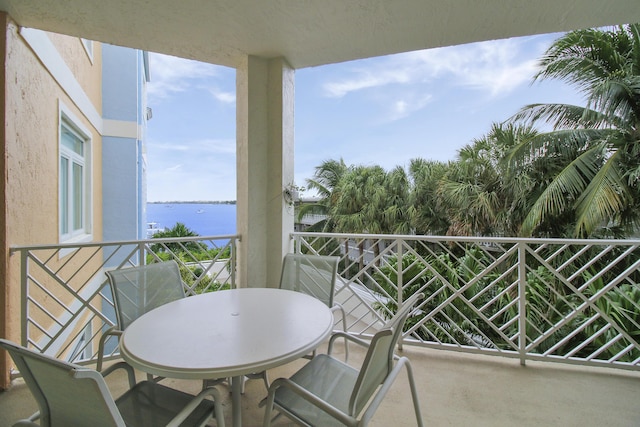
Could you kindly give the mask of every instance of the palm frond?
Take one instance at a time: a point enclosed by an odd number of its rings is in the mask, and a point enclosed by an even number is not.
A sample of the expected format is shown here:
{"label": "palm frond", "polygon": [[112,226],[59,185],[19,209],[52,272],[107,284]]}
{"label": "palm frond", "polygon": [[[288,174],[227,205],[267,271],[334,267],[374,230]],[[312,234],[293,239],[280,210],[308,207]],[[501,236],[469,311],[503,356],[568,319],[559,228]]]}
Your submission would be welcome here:
{"label": "palm frond", "polygon": [[535,202],[523,222],[521,230],[521,235],[530,236],[539,225],[553,217],[573,208],[574,202],[585,190],[597,172],[594,166],[602,154],[602,147],[595,147],[586,151],[579,156],[560,172],[546,188]]}
{"label": "palm frond", "polygon": [[591,180],[583,193],[576,202],[576,236],[586,237],[590,235],[597,227],[602,225],[616,216],[618,212],[622,211],[629,195],[626,190],[623,180],[623,176],[618,167],[617,157],[622,154],[619,152],[615,152],[609,157],[605,163]]}

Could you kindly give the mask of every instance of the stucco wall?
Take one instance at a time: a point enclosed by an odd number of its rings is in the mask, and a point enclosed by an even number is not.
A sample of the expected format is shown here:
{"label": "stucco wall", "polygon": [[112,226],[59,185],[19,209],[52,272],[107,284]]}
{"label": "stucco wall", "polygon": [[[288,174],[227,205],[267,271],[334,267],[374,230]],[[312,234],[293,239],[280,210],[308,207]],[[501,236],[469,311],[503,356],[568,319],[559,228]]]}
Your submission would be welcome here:
{"label": "stucco wall", "polygon": [[93,50],[92,58],[90,58],[80,39],[76,37],[71,37],[60,34],[52,33],[47,33],[47,35],[64,61],[70,69],[75,78],[80,84],[99,113],[101,113],[102,105],[102,43],[92,42]]}
{"label": "stucco wall", "polygon": [[[84,52],[80,39],[59,35],[48,35],[55,46],[60,47],[60,54],[68,68],[61,73],[52,72],[21,35],[18,27],[10,19],[5,27],[6,40],[4,117],[5,141],[5,173],[4,180],[6,237],[1,241],[6,255],[10,246],[34,244],[53,244],[59,242],[58,214],[59,114],[61,102],[91,135],[92,207],[92,231],[94,240],[101,240],[102,221],[101,212],[102,167],[101,150],[101,138],[95,119],[89,120],[85,112],[77,106],[77,96],[60,80],[60,76],[69,76],[68,69],[78,74],[77,83],[94,106],[93,115],[101,109],[101,66],[99,46],[94,52],[93,64]],[[8,259],[8,270],[0,280],[0,288],[5,296],[7,309],[1,320],[5,326],[4,336],[14,341],[20,342],[20,257],[16,254]],[[2,373],[6,375],[6,367],[2,366]]]}

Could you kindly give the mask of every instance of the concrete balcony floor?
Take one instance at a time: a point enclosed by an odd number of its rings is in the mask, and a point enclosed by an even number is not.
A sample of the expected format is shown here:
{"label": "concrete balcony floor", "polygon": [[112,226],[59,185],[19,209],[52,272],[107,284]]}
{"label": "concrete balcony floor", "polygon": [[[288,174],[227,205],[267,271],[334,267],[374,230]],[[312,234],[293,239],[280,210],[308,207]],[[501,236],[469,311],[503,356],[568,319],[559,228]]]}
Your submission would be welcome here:
{"label": "concrete balcony floor", "polygon": [[[433,426],[640,426],[640,406],[637,401],[640,390],[640,373],[604,368],[595,368],[528,361],[524,368],[514,359],[489,357],[405,346],[403,353],[412,361],[425,425]],[[371,426],[415,426],[415,419],[405,374],[401,374],[371,422]],[[34,412],[38,408],[25,385],[19,378],[10,390],[0,393],[0,426],[10,426],[13,422]],[[243,399],[243,426],[258,426],[262,425],[263,409],[257,406],[266,394],[262,380],[251,380],[246,383]],[[270,371],[270,379],[290,375],[306,361],[300,360]],[[201,384],[196,381],[167,380],[162,383],[197,393]],[[126,386],[125,376],[118,373],[108,380],[113,395],[118,396]],[[226,385],[219,385],[225,399],[224,405],[227,425],[231,425],[231,401]],[[363,352],[354,346],[350,346],[350,360],[354,365],[362,360]],[[286,417],[280,417],[273,425],[284,426],[293,425]]]}

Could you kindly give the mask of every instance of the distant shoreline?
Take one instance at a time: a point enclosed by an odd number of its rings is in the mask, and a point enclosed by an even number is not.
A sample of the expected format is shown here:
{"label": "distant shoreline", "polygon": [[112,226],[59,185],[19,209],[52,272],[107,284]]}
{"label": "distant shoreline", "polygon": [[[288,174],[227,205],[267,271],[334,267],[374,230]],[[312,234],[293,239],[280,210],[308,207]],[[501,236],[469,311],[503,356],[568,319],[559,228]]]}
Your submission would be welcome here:
{"label": "distant shoreline", "polygon": [[150,202],[152,201],[147,201],[148,204],[226,204],[235,205],[237,201],[156,201]]}

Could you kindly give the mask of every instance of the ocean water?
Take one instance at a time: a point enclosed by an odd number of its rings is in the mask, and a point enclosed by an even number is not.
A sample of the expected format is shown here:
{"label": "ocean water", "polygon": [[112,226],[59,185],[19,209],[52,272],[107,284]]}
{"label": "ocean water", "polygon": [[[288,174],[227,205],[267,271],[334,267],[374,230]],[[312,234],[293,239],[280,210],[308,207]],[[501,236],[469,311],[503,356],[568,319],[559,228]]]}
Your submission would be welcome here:
{"label": "ocean water", "polygon": [[156,223],[158,228],[172,228],[178,222],[184,223],[188,228],[202,236],[223,235],[232,234],[236,233],[236,204],[215,204],[173,203],[169,204],[147,203],[147,222],[152,223]]}

